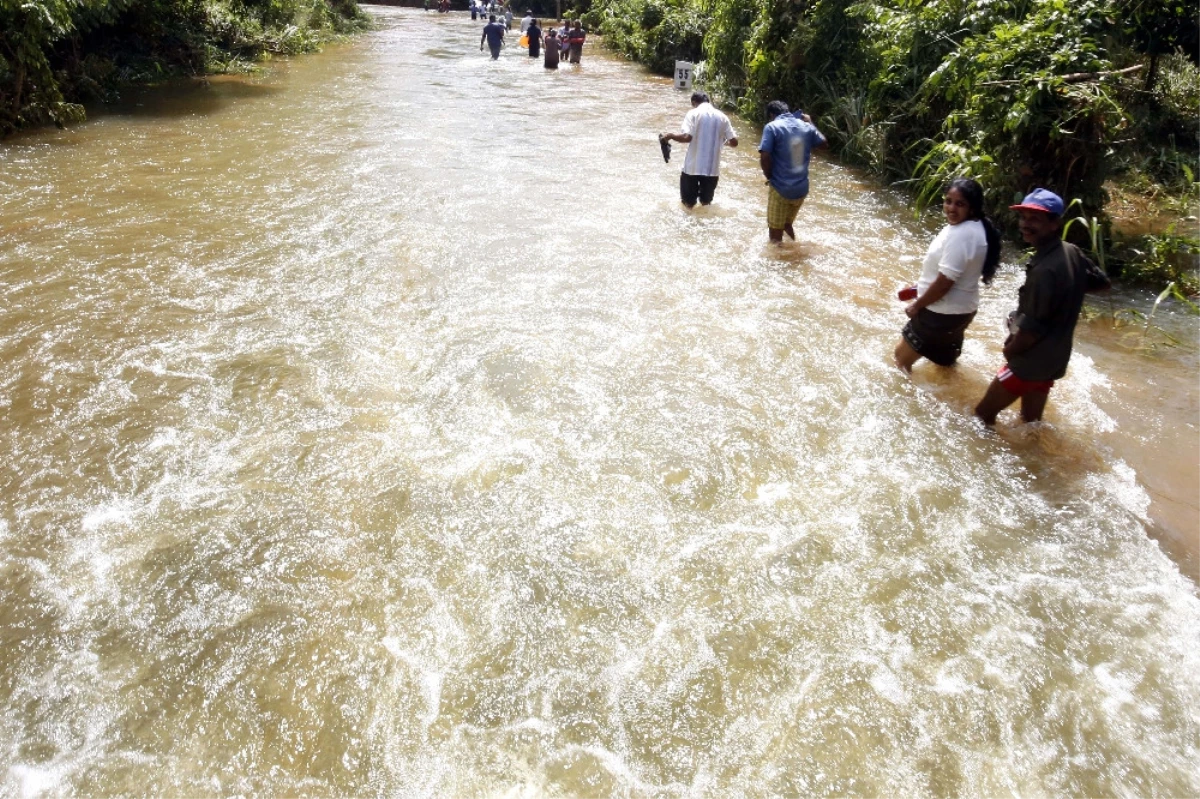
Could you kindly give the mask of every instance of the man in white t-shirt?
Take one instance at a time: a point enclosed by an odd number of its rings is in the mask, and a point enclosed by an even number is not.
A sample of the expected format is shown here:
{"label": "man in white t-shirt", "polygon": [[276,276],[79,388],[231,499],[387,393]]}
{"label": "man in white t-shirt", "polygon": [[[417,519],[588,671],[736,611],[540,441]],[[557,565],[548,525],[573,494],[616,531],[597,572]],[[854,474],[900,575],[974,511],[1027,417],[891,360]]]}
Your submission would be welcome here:
{"label": "man in white t-shirt", "polygon": [[722,146],[737,147],[738,142],[728,117],[713,106],[705,92],[694,92],[691,98],[692,108],[684,118],[681,133],[664,133],[659,136],[662,141],[676,141],[689,144],[680,178],[680,193],[683,204],[689,208],[694,207],[698,199],[703,206],[711,203],[718,183],[721,150]]}

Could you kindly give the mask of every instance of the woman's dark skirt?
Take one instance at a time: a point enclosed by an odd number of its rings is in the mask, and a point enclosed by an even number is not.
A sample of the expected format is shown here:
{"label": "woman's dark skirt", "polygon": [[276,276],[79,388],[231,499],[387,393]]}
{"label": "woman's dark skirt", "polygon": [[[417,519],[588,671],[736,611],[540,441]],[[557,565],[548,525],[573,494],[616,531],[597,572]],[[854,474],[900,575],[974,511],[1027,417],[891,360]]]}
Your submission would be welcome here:
{"label": "woman's dark skirt", "polygon": [[903,338],[915,351],[935,364],[952,367],[961,354],[965,331],[975,316],[975,312],[964,314],[943,314],[923,309],[918,312],[917,318],[910,319],[902,331]]}

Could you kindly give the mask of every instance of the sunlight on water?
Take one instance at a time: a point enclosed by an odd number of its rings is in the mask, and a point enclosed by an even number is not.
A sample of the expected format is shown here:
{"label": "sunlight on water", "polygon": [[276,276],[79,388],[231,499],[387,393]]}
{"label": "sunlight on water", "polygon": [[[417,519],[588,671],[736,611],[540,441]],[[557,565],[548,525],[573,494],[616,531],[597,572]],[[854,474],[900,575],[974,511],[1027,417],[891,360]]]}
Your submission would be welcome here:
{"label": "sunlight on water", "polygon": [[478,28],[459,17],[381,9],[377,32],[254,78],[153,94],[76,129],[24,138],[2,149],[3,281],[0,494],[0,784],[7,795],[791,796],[1186,795],[1200,794],[1200,601],[1192,584],[1148,535],[1152,501],[1140,474],[1099,437],[1122,426],[1098,399],[1121,381],[1085,346],[1054,393],[1046,424],[984,432],[969,416],[997,364],[1001,328],[1022,276],[1012,263],[989,290],[957,370],[900,375],[889,360],[903,317],[893,291],[915,273],[931,232],[898,201],[834,164],[817,163],[797,245],[768,249],[752,127],[735,120],[743,146],[727,155],[715,206],[687,214],[677,205],[677,165],[663,165],[653,133],[676,125],[686,104],[667,82],[590,51],[581,69],[549,73],[514,49],[495,64],[475,51]]}

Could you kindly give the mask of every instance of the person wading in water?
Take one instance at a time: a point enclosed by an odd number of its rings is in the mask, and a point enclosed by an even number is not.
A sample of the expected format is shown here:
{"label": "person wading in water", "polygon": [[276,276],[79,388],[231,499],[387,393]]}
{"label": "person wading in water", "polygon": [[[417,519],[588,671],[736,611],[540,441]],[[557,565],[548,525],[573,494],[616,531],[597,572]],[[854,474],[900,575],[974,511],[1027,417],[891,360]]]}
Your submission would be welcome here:
{"label": "person wading in water", "polygon": [[570,63],[575,64],[580,64],[582,50],[586,37],[586,32],[584,31],[580,20],[575,20],[573,26],[568,35],[570,59]]}
{"label": "person wading in water", "polygon": [[544,43],[545,47],[544,62],[544,68],[557,70],[559,64],[561,51],[557,32],[554,28],[550,28],[545,36]]}
{"label": "person wading in water", "polygon": [[904,309],[909,319],[894,352],[895,364],[906,373],[910,373],[915,362],[923,357],[941,366],[953,366],[961,353],[965,331],[973,319],[979,306],[979,283],[990,284],[999,263],[1001,245],[999,233],[985,215],[983,188],[972,179],[958,178],[950,182],[944,193],[943,212],[947,223],[933,240],[925,256],[919,282],[909,290],[914,300]]}
{"label": "person wading in water", "polygon": [[528,39],[528,51],[529,57],[534,58],[538,57],[541,52],[542,34],[541,29],[536,19],[531,19],[528,27],[526,31],[526,35]]}
{"label": "person wading in water", "polygon": [[1054,381],[1064,376],[1072,353],[1073,335],[1086,293],[1105,290],[1111,287],[1108,277],[1075,246],[1061,239],[1063,201],[1057,194],[1038,187],[1020,203],[1009,207],[1019,212],[1019,229],[1025,242],[1035,248],[1035,253],[1026,266],[1026,280],[1019,290],[1018,309],[1009,316],[1010,333],[1002,347],[1006,362],[991,383],[974,413],[988,426],[994,425],[999,412],[1020,399],[1022,419],[1027,423],[1041,420]]}
{"label": "person wading in water", "polygon": [[722,146],[737,148],[738,140],[728,117],[713,106],[707,93],[697,91],[691,97],[692,108],[684,117],[681,133],[662,133],[659,137],[660,142],[675,141],[688,144],[680,177],[680,194],[682,203],[689,208],[693,208],[698,200],[703,205],[709,205],[712,201],[719,179],[719,166]]}
{"label": "person wading in water", "polygon": [[809,191],[808,171],[812,150],[828,147],[827,140],[802,111],[790,112],[786,102],[775,100],[767,105],[768,122],[764,129],[759,148],[761,169],[768,185],[767,217],[770,242],[781,245],[785,233],[795,242],[793,223]]}
{"label": "person wading in water", "polygon": [[498,60],[505,33],[505,27],[496,21],[496,15],[492,13],[489,17],[489,22],[484,28],[481,36],[480,51],[482,51],[485,39],[491,52],[491,56],[493,60]]}

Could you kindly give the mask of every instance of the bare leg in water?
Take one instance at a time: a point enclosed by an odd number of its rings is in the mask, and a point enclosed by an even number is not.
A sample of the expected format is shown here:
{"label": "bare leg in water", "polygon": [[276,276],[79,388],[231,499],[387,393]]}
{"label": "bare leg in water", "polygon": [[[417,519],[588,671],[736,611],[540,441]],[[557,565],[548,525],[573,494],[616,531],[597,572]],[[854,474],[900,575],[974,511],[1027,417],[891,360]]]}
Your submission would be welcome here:
{"label": "bare leg in water", "polygon": [[988,426],[994,426],[998,413],[1011,405],[1019,399],[1021,400],[1021,417],[1027,423],[1041,421],[1048,398],[1048,392],[1031,392],[1021,396],[1014,394],[1003,387],[999,380],[993,379],[984,397],[975,409],[975,415]]}
{"label": "bare leg in water", "polygon": [[916,361],[923,357],[902,338],[896,347],[894,353],[894,361],[897,367],[907,374],[911,374],[912,368]]}
{"label": "bare leg in water", "polygon": [[785,233],[792,241],[796,240],[794,229],[792,224],[788,224],[783,228],[769,228],[769,239],[772,243],[781,244]]}

